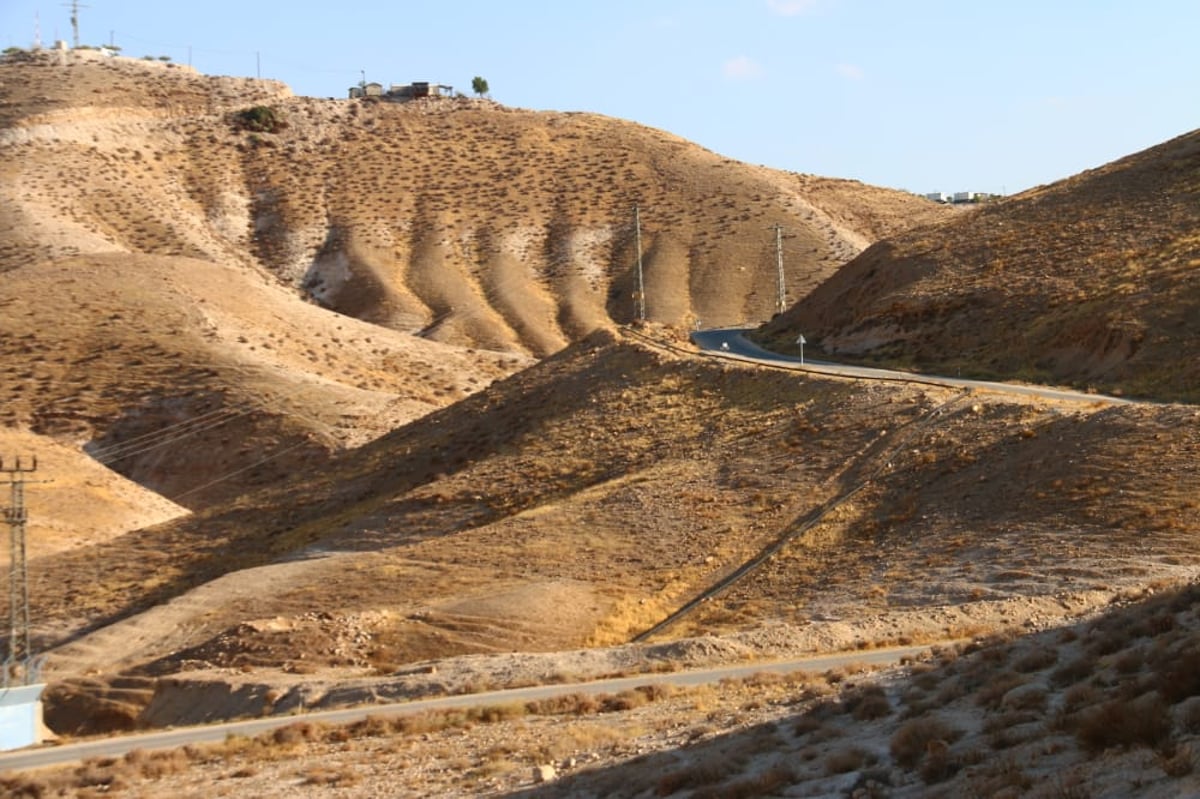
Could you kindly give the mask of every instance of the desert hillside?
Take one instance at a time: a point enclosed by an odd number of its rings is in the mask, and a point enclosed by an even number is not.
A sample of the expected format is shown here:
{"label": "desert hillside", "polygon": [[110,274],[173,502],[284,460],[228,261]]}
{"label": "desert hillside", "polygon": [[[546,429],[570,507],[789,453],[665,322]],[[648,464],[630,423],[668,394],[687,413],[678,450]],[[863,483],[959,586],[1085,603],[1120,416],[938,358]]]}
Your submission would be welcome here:
{"label": "desert hillside", "polygon": [[163,676],[222,682],[235,670],[264,685],[293,685],[298,680],[383,678],[416,662],[457,654],[555,650],[628,643],[770,549],[774,555],[658,635],[670,638],[774,628],[779,641],[805,639],[817,650],[952,638],[1039,618],[1041,625],[1085,610],[1117,589],[1191,577],[1200,561],[1195,542],[1200,486],[1190,465],[1200,451],[1200,427],[1191,408],[1054,402],[798,375],[700,360],[686,350],[600,333],[485,391],[327,462],[319,472],[299,474],[285,487],[244,495],[236,504],[41,559],[35,563],[43,640],[53,648],[48,669],[65,686],[82,677],[140,681],[142,693],[120,705],[130,724]]}
{"label": "desert hillside", "polygon": [[1200,396],[1200,368],[1192,354],[1200,343],[1200,164],[1200,132],[1192,132],[1155,147],[1063,181],[982,208],[934,230],[913,230],[873,246],[762,332],[762,338],[784,348],[801,333],[831,356],[891,363],[933,372],[1067,383],[1155,399],[1196,401]]}
{"label": "desert hillside", "polygon": [[[1194,397],[1196,134],[1056,185],[965,213],[894,191],[735,163],[661,131],[584,113],[530,112],[465,98],[407,104],[294,97],[284,85],[84,53],[8,56],[0,68],[0,456],[37,454],[43,482],[30,487],[30,612],[51,727],[67,736],[700,665],[929,643],[942,655],[867,693],[850,666],[827,676],[582,700],[465,713],[394,743],[390,723],[369,719],[357,731],[299,725],[258,744],[232,738],[223,748],[82,764],[61,790],[119,791],[137,771],[161,794],[243,793],[295,795],[314,783],[352,792],[360,770],[389,793],[472,795],[531,787],[495,762],[613,765],[561,790],[667,794],[711,787],[734,796],[793,791],[917,796],[941,781],[949,794],[993,795],[1031,775],[1095,767],[1116,747],[1153,758],[1134,769],[1170,789],[1193,785],[1197,681],[1169,663],[1195,650],[1195,589],[1100,619],[1098,615],[1200,575],[1200,416],[1193,405],[1016,393],[1003,386],[963,389],[908,380],[841,377],[698,352],[688,329],[769,320],[777,304],[773,225],[783,225],[789,310],[762,334],[783,349],[801,332],[831,353],[938,369],[1085,383],[1158,398]],[[640,209],[647,321],[636,320],[634,205]],[[582,717],[661,702],[663,716],[624,716],[606,732]],[[1166,718],[1145,736],[1112,737],[1113,719]],[[787,732],[716,738],[753,720],[786,720]],[[0,789],[41,796],[57,789],[0,775]],[[681,748],[704,737],[737,755],[726,761]],[[1013,643],[955,660],[953,653],[996,635]]]}
{"label": "desert hillside", "polygon": [[635,205],[640,205],[647,317],[664,323],[732,323],[769,318],[777,300],[773,224],[783,224],[789,296],[792,302],[873,240],[951,213],[905,193],[739,164],[662,131],[586,113],[529,112],[465,98],[404,104],[294,97],[278,83],[198,76],[186,68],[75,53],[6,60],[0,73],[5,112],[4,268],[70,255],[131,252],[254,265],[329,308],[393,328],[460,344],[547,354],[608,320],[629,321],[635,313]]}
{"label": "desert hillside", "polygon": [[[108,467],[190,508],[200,508],[277,480],[467,395],[602,326],[634,318],[634,204],[641,205],[647,316],[680,324],[765,320],[776,303],[773,224],[783,224],[789,299],[798,297],[873,240],[943,214],[910,195],[851,182],[782,173],[729,161],[661,131],[589,114],[535,113],[467,99],[400,104],[296,97],[279,82],[200,75],[185,67],[81,52],[8,55],[0,64],[0,271],[5,274],[0,303],[0,418],[6,425],[82,446]],[[257,109],[271,124],[248,124]]]}

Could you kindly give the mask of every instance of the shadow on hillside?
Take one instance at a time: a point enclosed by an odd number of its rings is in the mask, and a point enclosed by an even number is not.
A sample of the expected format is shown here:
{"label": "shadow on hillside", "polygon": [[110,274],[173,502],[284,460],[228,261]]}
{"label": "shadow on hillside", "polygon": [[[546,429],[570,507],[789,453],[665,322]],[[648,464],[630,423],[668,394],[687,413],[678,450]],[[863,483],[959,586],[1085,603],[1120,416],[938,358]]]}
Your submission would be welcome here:
{"label": "shadow on hillside", "polygon": [[[1200,782],[1194,752],[1200,751],[1200,586],[1190,586],[1126,598],[1097,618],[1024,636],[977,642],[958,652],[942,650],[935,661],[912,664],[899,681],[837,681],[834,695],[796,685],[794,700],[801,712],[707,739],[715,727],[735,725],[737,715],[692,723],[692,743],[593,769],[585,769],[510,795],[530,798],[640,796],[734,797],[776,795],[888,795],[896,788],[908,795],[1024,795],[1039,783],[1048,790],[1029,795],[1200,795]],[[618,757],[639,743],[631,740],[607,754]]]}

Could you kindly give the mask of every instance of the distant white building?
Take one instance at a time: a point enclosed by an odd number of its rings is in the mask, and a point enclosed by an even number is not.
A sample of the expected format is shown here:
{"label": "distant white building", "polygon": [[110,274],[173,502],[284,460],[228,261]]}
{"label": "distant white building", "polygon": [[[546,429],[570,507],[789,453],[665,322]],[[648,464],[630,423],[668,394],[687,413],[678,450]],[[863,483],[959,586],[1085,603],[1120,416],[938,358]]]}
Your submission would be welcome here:
{"label": "distant white building", "polygon": [[950,196],[944,192],[932,192],[924,195],[925,198],[932,201],[940,203],[948,203],[950,200]]}

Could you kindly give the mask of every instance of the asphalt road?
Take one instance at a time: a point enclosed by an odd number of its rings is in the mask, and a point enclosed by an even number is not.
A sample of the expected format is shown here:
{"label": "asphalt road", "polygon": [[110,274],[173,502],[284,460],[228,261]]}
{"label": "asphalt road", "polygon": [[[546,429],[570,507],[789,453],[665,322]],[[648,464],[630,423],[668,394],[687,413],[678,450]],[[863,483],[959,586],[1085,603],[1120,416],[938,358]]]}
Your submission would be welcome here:
{"label": "asphalt road", "polygon": [[1128,404],[1131,400],[1104,395],[1034,385],[976,380],[914,373],[877,368],[846,365],[806,358],[802,364],[799,357],[775,353],[758,346],[743,336],[748,328],[729,328],[698,331],[691,334],[692,341],[711,354],[734,359],[821,374],[851,378],[899,381],[957,388],[966,388],[1035,397],[1044,399],[1091,403]]}
{"label": "asphalt road", "polygon": [[28,748],[0,754],[0,772],[21,771],[71,763],[98,757],[119,757],[133,750],[169,749],[194,744],[221,742],[232,736],[251,736],[299,722],[349,724],[371,717],[391,717],[437,710],[474,708],[525,702],[573,694],[614,694],[644,685],[661,684],[682,687],[712,684],[766,672],[783,674],[801,671],[818,673],[852,664],[893,665],[928,651],[927,645],[856,652],[671,673],[651,674],[589,682],[547,685],[395,703],[312,712],[217,724],[168,729],[160,731]]}

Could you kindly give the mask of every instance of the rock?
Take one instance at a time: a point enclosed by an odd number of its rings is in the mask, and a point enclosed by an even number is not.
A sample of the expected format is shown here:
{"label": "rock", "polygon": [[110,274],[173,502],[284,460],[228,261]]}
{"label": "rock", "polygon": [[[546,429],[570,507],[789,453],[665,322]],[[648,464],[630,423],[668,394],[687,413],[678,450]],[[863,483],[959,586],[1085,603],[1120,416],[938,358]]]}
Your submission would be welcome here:
{"label": "rock", "polygon": [[552,782],[557,778],[557,772],[554,766],[549,764],[544,764],[535,767],[533,775],[534,782],[538,784]]}

